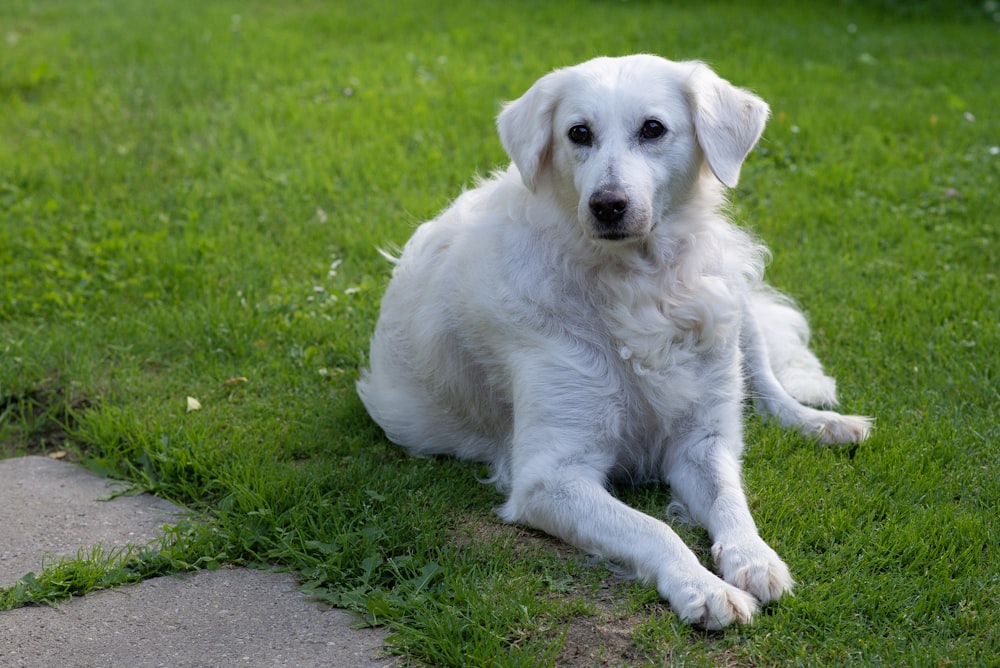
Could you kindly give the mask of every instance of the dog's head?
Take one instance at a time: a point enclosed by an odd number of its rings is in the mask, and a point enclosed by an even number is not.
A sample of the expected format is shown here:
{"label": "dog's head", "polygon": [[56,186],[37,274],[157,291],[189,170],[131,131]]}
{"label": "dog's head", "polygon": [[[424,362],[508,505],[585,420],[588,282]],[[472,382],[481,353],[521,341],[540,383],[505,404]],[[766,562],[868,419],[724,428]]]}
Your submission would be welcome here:
{"label": "dog's head", "polygon": [[672,62],[649,54],[614,58],[597,58],[572,67],[557,70],[539,79],[523,96],[506,105],[498,117],[498,129],[503,145],[530,191],[546,188],[567,208],[576,208],[579,221],[594,238],[611,241],[645,238],[659,220],[687,201],[705,163],[723,185],[735,187],[742,163],[762,133],[770,109],[760,98],[725,81],[700,62]]}

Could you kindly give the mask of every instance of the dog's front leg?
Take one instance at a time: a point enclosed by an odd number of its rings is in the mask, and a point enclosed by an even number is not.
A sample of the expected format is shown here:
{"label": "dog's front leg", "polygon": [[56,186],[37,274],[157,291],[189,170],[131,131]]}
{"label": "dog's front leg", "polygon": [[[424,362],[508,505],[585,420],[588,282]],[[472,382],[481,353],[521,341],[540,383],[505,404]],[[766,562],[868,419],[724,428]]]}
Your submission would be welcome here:
{"label": "dog's front leg", "polygon": [[[570,444],[563,441],[567,433],[560,431],[545,435],[535,430],[535,437],[546,438],[547,447],[539,449],[536,442],[527,446],[516,459],[510,496],[499,512],[506,521],[523,523],[546,532],[582,549],[616,563],[655,586],[682,620],[717,630],[732,623],[748,623],[758,606],[754,598],[738,588],[728,584],[703,567],[679,537],[664,523],[630,507],[613,497],[604,486],[608,455],[600,449],[588,451],[583,443]],[[530,456],[522,456],[525,449],[532,450]]]}
{"label": "dog's front leg", "polygon": [[692,519],[707,529],[713,540],[712,554],[717,568],[727,582],[751,594],[763,603],[777,599],[794,585],[788,568],[776,553],[759,536],[742,488],[739,457],[742,449],[742,437],[739,422],[739,410],[737,406],[728,411],[733,419],[719,420],[720,413],[728,412],[723,408],[712,411],[711,427],[698,426],[673,449],[666,474],[673,496],[686,510]]}

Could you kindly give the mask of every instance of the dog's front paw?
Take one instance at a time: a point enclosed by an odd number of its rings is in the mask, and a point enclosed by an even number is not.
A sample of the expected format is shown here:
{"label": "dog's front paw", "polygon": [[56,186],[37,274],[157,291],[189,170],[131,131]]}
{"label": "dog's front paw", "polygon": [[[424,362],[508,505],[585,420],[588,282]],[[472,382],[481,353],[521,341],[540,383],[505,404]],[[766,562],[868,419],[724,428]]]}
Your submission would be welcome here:
{"label": "dog's front paw", "polygon": [[762,604],[777,599],[783,594],[791,590],[794,584],[788,567],[766,543],[758,538],[745,545],[724,545],[717,542],[711,550],[716,565],[726,582],[752,595]]}
{"label": "dog's front paw", "polygon": [[710,630],[719,630],[734,623],[745,624],[750,622],[758,607],[757,601],[747,593],[722,581],[707,571],[705,577],[693,582],[689,581],[665,591],[661,588],[660,593],[666,599],[682,621]]}

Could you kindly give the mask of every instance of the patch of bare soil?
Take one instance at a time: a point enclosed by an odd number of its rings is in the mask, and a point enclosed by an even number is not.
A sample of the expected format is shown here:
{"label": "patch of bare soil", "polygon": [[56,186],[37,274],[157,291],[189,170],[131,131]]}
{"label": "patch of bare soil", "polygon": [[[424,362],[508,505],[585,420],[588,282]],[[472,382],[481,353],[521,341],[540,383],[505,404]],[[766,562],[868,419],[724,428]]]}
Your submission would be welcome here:
{"label": "patch of bare soil", "polygon": [[633,630],[645,620],[645,615],[636,614],[623,618],[617,618],[604,614],[591,617],[576,617],[571,620],[566,631],[564,647],[555,664],[567,668],[585,668],[607,666],[617,666],[643,660],[642,653],[636,646],[632,638]]}
{"label": "patch of bare soil", "polygon": [[453,534],[453,539],[457,547],[464,548],[486,545],[495,545],[507,549],[511,549],[517,558],[529,558],[542,552],[553,553],[563,559],[582,554],[578,549],[548,535],[538,531],[514,525],[505,524],[498,517],[487,520],[468,516],[460,521]]}

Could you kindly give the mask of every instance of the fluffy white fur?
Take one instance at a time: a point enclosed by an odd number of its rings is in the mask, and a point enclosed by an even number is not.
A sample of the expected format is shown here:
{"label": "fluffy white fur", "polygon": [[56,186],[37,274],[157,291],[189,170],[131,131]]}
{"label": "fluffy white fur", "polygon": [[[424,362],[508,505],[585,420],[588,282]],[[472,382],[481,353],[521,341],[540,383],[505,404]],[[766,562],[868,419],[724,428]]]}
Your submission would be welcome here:
{"label": "fluffy white fur", "polygon": [[[762,283],[766,249],[721,214],[725,186],[735,186],[743,161],[763,131],[769,107],[756,96],[723,80],[703,64],[640,56],[596,59],[546,75],[498,115],[499,135],[514,164],[462,195],[437,218],[418,227],[396,263],[358,390],[371,415],[391,439],[417,455],[446,454],[490,463],[493,481],[508,497],[498,512],[504,520],[530,525],[619,564],[654,585],[682,619],[711,628],[749,622],[759,604],[778,598],[794,585],[787,566],[758,535],[741,486],[742,408],[749,394],[759,410],[824,442],[864,440],[871,420],[807,407],[804,403],[835,404],[835,386],[808,347],[808,325],[792,303]],[[684,515],[709,530],[718,577],[706,569],[665,523],[620,503],[606,488],[609,480],[665,480]]]}

